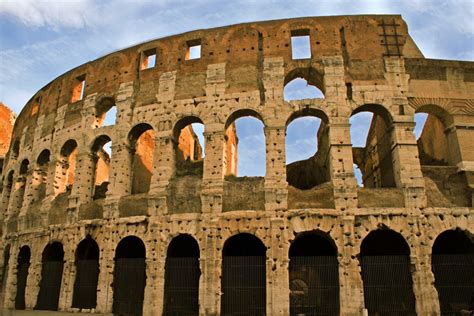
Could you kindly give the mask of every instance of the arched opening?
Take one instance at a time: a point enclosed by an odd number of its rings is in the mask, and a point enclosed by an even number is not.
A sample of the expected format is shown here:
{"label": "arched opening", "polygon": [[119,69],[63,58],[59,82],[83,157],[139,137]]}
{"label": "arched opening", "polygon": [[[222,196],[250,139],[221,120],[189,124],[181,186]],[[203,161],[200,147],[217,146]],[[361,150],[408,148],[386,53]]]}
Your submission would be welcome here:
{"label": "arched opening", "polygon": [[262,119],[258,113],[252,110],[240,110],[235,112],[229,117],[225,126],[226,130],[225,140],[224,169],[224,175],[231,176],[231,175],[240,177],[265,176],[266,166],[266,150],[264,129],[264,125]]}
{"label": "arched opening", "polygon": [[403,237],[399,234],[391,230],[385,229],[381,229],[371,232],[366,236],[362,242],[360,255],[361,267],[361,272],[364,285],[364,294],[365,306],[368,311],[369,315],[384,315],[388,314],[407,315],[416,315],[415,300],[413,290],[409,256],[410,252],[409,247]]}
{"label": "arched opening", "polygon": [[46,195],[46,190],[48,178],[48,171],[50,159],[50,151],[46,149],[40,153],[37,159],[36,164],[36,169],[33,176],[33,187],[36,191],[36,196],[33,201],[41,201]]}
{"label": "arched opening", "polygon": [[8,174],[6,178],[6,182],[4,190],[5,193],[3,201],[2,201],[5,213],[6,216],[9,212],[10,213],[8,209],[9,203],[12,196],[13,190],[14,174],[14,170],[11,170]]}
{"label": "arched opening", "polygon": [[20,141],[17,139],[13,141],[12,144],[11,158],[13,159],[17,159],[19,155],[20,151]]}
{"label": "arched opening", "polygon": [[75,140],[68,140],[63,146],[60,151],[59,163],[56,170],[55,177],[55,195],[66,192],[70,192],[74,183],[75,172],[76,164],[77,148],[77,144]]}
{"label": "arched opening", "polygon": [[72,303],[72,307],[77,308],[88,309],[95,308],[97,304],[97,288],[99,272],[99,248],[96,242],[88,235],[85,239],[80,242],[76,250],[75,258],[76,274]]}
{"label": "arched opening", "polygon": [[20,310],[25,309],[25,291],[27,283],[28,273],[29,268],[30,264],[30,260],[31,254],[29,246],[24,246],[20,248],[17,263],[17,281],[16,292],[15,305],[15,309]]}
{"label": "arched opening", "polygon": [[221,315],[266,315],[266,247],[258,238],[253,235],[245,233],[241,233],[230,238],[224,243],[222,262],[221,295]]}
{"label": "arched opening", "polygon": [[[350,118],[350,128],[355,174],[361,174],[360,178],[356,178],[359,186],[371,188],[379,188],[396,187],[392,153],[392,120],[388,111],[380,105],[371,105],[362,106],[356,109],[352,114]],[[356,170],[358,166],[360,173]]]}
{"label": "arched opening", "polygon": [[298,68],[294,69],[288,73],[285,77],[284,84],[284,101],[290,101],[306,99],[324,98],[324,85],[323,76],[314,68],[309,67],[307,68]]}
{"label": "arched opening", "polygon": [[199,262],[200,252],[198,244],[194,238],[187,234],[183,234],[173,238],[168,248],[165,269],[164,315],[199,315],[199,287],[200,269]]}
{"label": "arched opening", "polygon": [[21,208],[23,203],[26,186],[27,179],[29,170],[29,161],[26,159],[21,162],[19,173],[19,177],[17,178],[16,189],[15,197],[16,197],[15,205],[12,206],[15,207],[14,214],[15,212],[15,214],[19,212]]}
{"label": "arched opening", "polygon": [[113,289],[114,290],[113,305],[113,313],[122,314],[127,314],[141,316],[143,308],[144,293],[146,282],[146,252],[144,243],[140,238],[133,236],[129,236],[122,239],[117,246],[115,254],[115,263]]}
{"label": "arched opening", "polygon": [[44,250],[42,256],[42,266],[40,287],[37,300],[36,310],[57,310],[59,301],[60,294],[64,260],[64,252],[62,244],[59,242],[54,242],[47,245]]}
{"label": "arched opening", "polygon": [[111,157],[111,147],[112,143],[110,138],[106,135],[102,135],[95,140],[91,149],[92,151],[94,166],[94,181],[93,179],[94,187],[93,200],[105,198],[109,183],[109,173]]}
{"label": "arched opening", "polygon": [[177,122],[174,128],[173,133],[176,167],[176,176],[193,175],[199,175],[202,177],[203,170],[204,148],[204,126],[202,122],[199,118],[191,116],[192,117],[186,117]]}
{"label": "arched opening", "polygon": [[115,125],[117,112],[114,100],[113,98],[103,98],[97,103],[96,109],[94,127],[97,128],[102,126],[106,126]]}
{"label": "arched opening", "polygon": [[441,315],[455,315],[462,314],[461,311],[472,311],[474,307],[474,242],[462,230],[450,230],[444,232],[437,237],[434,243],[432,253],[432,268],[435,278],[435,286],[438,292],[439,296]]}
{"label": "arched opening", "polygon": [[131,194],[147,193],[149,191],[151,179],[153,171],[153,158],[155,143],[155,134],[151,126],[145,123],[141,123],[134,127],[129,134],[130,148],[132,157],[131,174]]}
{"label": "arched opening", "polygon": [[286,147],[287,175],[287,181],[289,185],[301,190],[307,190],[326,182],[330,181],[330,173],[328,168],[329,142],[329,136],[328,121],[326,116],[322,111],[311,109],[295,112],[288,120],[287,125],[285,143]]}
{"label": "arched opening", "polygon": [[290,262],[289,267],[290,295],[290,315],[339,315],[339,279],[337,253],[336,246],[329,236],[316,232],[311,232],[299,235],[291,245],[289,251]]}

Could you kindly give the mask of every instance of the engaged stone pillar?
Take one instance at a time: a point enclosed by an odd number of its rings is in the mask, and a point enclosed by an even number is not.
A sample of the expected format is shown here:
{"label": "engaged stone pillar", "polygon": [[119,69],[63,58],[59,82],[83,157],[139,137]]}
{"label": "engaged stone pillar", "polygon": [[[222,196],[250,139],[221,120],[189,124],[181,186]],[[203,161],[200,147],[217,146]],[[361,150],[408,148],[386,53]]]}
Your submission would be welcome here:
{"label": "engaged stone pillar", "polygon": [[284,220],[279,218],[271,219],[271,238],[272,244],[267,254],[269,258],[271,265],[270,269],[267,268],[267,284],[269,284],[267,291],[267,305],[271,305],[271,310],[267,310],[269,315],[289,315],[290,298],[289,269],[289,246],[287,232]]}
{"label": "engaged stone pillar", "polygon": [[30,168],[25,176],[25,186],[23,195],[21,208],[20,213],[22,215],[26,215],[28,208],[31,204],[32,200],[34,199],[35,193],[34,178],[34,172],[33,168]]}
{"label": "engaged stone pillar", "polygon": [[413,116],[409,115],[397,116],[394,118],[392,135],[394,146],[392,151],[394,166],[394,173],[396,185],[404,189],[405,197],[405,207],[422,207],[426,206],[426,197],[424,187],[424,181],[418,156],[418,149],[416,139],[412,131],[414,126]]}
{"label": "engaged stone pillar", "polygon": [[419,257],[411,255],[410,259],[411,263],[414,268],[412,272],[413,289],[416,305],[416,310],[418,315],[440,315],[440,307],[438,298],[438,294],[434,286],[434,276],[431,270],[431,254],[430,252]]}
{"label": "engaged stone pillar", "polygon": [[75,279],[76,270],[75,267],[75,249],[66,248],[64,255],[64,262],[62,278],[61,283],[61,288],[58,307],[58,311],[67,311],[71,310],[73,290]]}
{"label": "engaged stone pillar", "polygon": [[94,181],[95,175],[95,166],[98,159],[96,155],[88,152],[82,152],[77,155],[77,161],[75,175],[75,179],[69,199],[69,219],[73,224],[79,219],[79,209],[81,204],[91,203],[92,197],[95,187]]}
{"label": "engaged stone pillar", "polygon": [[220,278],[222,273],[221,268],[221,251],[217,249],[217,239],[218,237],[217,224],[214,220],[207,228],[206,239],[204,243],[204,248],[201,248],[200,263],[201,275],[199,285],[199,295],[200,315],[219,315],[220,310],[221,288]]}
{"label": "engaged stone pillar", "polygon": [[334,188],[334,201],[336,209],[344,210],[357,207],[357,185],[353,169],[353,163],[352,146],[350,138],[350,126],[346,117],[332,117],[330,120],[329,132],[330,144],[329,157],[331,178]]}
{"label": "engaged stone pillar", "polygon": [[223,184],[223,158],[225,154],[225,150],[224,146],[225,140],[225,133],[223,124],[217,123],[206,125],[206,130],[204,134],[205,140],[205,150],[206,156],[204,160],[204,166],[201,196],[202,206],[202,213],[220,213],[222,210]]}
{"label": "engaged stone pillar", "polygon": [[114,253],[113,245],[111,241],[112,227],[108,227],[104,230],[109,232],[105,238],[99,244],[104,245],[100,252],[99,263],[100,270],[99,271],[97,291],[97,302],[96,311],[99,313],[111,313],[113,304],[113,289],[112,282],[113,284],[114,262]]}
{"label": "engaged stone pillar", "polygon": [[287,209],[287,198],[288,194],[286,178],[285,151],[285,126],[269,125],[272,123],[266,123],[270,126],[265,127],[266,151],[266,164],[265,189],[265,210],[270,211],[284,210]]}
{"label": "engaged stone pillar", "polygon": [[35,250],[33,247],[30,260],[30,266],[29,266],[27,282],[25,290],[25,301],[26,309],[34,309],[36,306],[38,297],[41,278],[42,266],[42,253],[43,249],[39,249]]}
{"label": "engaged stone pillar", "polygon": [[10,253],[9,262],[3,264],[8,264],[8,269],[3,277],[6,281],[4,290],[3,305],[3,309],[15,309],[15,301],[17,289],[17,261],[19,250],[17,244],[13,243],[10,248]]}
{"label": "engaged stone pillar", "polygon": [[361,271],[360,262],[357,256],[359,248],[355,246],[355,240],[354,225],[355,223],[354,216],[342,216],[343,234],[342,239],[343,245],[338,244],[339,277],[340,287],[340,314],[345,315],[356,316],[361,315],[364,308],[364,298],[363,283],[361,275]]}

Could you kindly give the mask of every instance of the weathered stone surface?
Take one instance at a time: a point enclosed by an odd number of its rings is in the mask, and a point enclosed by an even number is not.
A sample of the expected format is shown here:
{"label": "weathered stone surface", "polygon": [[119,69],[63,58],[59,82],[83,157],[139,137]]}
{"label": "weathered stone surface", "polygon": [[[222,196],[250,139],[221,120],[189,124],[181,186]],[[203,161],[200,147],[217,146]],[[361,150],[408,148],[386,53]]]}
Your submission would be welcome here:
{"label": "weathered stone surface", "polygon": [[[221,311],[224,248],[231,237],[244,233],[254,235],[263,244],[266,282],[266,315],[290,315],[290,295],[297,293],[289,276],[291,246],[303,235],[323,236],[332,246],[336,262],[340,315],[362,315],[367,307],[361,270],[361,248],[372,232],[392,230],[406,243],[417,315],[440,315],[440,305],[430,261],[434,242],[445,231],[461,230],[472,240],[474,229],[473,191],[474,187],[474,62],[425,60],[409,35],[401,16],[367,16],[315,17],[251,23],[185,33],[148,42],[103,56],[61,75],[35,94],[20,113],[12,133],[13,144],[8,151],[2,179],[0,264],[3,280],[1,303],[6,315],[34,315],[39,295],[45,247],[54,242],[62,243],[64,265],[57,310],[64,313],[111,314],[114,304],[114,276],[120,257],[119,245],[131,237],[140,240],[130,254],[142,248],[146,276],[143,304],[143,315],[162,315],[165,301],[165,274],[169,247],[179,236],[190,235],[197,245],[199,270],[198,311],[200,315],[219,315]],[[234,120],[251,115],[264,123],[267,174],[263,178],[236,178],[238,145]],[[78,245],[89,236],[100,250],[96,306],[92,308],[73,307]],[[319,152],[308,160],[285,166],[285,131],[293,119],[306,115],[318,116],[323,122],[318,133]],[[351,147],[349,117],[364,110],[374,113],[366,148]],[[296,78],[303,78],[324,92],[324,98],[286,102],[283,98],[284,85]],[[25,294],[25,312],[15,311],[20,248],[26,246],[31,250]],[[309,34],[312,58],[294,61],[291,56],[291,34]],[[418,145],[413,132],[415,111],[431,114]],[[200,148],[191,123],[204,124],[205,148]],[[187,47],[201,43],[201,58],[187,60]],[[103,126],[105,114],[114,105],[118,111],[114,125]],[[353,170],[354,163],[359,164],[366,187],[358,189]],[[380,41],[384,31],[397,34],[397,43]],[[0,129],[0,157],[5,146],[9,130]],[[146,68],[145,58],[154,52],[157,61],[155,67]],[[83,99],[77,99],[78,84],[85,80]],[[111,140],[111,157],[101,146]],[[10,117],[0,106],[0,119]],[[380,26],[390,23],[390,31]],[[442,143],[432,139],[443,137]]]}

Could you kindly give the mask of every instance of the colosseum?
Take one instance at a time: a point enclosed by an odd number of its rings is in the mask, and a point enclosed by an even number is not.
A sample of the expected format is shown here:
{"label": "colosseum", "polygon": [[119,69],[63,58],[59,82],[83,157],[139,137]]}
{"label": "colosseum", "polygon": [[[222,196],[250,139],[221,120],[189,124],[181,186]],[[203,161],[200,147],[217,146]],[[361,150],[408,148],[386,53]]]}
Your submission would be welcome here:
{"label": "colosseum", "polygon": [[[109,54],[64,73],[34,94],[16,119],[9,149],[4,161],[1,191],[1,309],[4,315],[62,315],[69,313],[113,315],[471,315],[474,308],[474,62],[426,59],[408,33],[406,22],[398,15],[367,15],[300,18],[250,23],[193,31],[147,42]],[[261,122],[265,157],[264,176],[239,176],[238,164],[239,142],[237,120],[250,117]],[[285,144],[288,125],[303,117],[317,117],[321,122],[317,135],[305,135],[317,139],[318,151],[308,159],[287,164]],[[322,97],[286,101],[284,88],[298,77],[322,92]],[[353,146],[350,119],[364,111],[371,115],[365,147]],[[419,139],[413,132],[417,113],[426,113],[427,119]],[[307,40],[308,56],[297,57],[293,43],[297,39]],[[194,125],[204,125],[204,142],[200,142]],[[354,164],[361,173],[361,184],[357,180]]]}

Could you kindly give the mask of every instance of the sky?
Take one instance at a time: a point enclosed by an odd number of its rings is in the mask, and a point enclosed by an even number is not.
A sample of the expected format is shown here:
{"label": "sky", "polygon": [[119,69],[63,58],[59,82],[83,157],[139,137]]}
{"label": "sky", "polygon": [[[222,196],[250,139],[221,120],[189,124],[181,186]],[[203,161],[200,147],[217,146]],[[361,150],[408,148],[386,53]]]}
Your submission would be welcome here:
{"label": "sky", "polygon": [[[426,57],[440,59],[474,60],[474,0],[295,0],[213,1],[193,0],[113,0],[0,0],[0,100],[18,113],[34,93],[63,73],[79,65],[111,52],[145,41],[192,30],[255,21],[310,16],[361,14],[401,14],[408,24],[410,34]],[[315,144],[309,145],[303,135],[314,134],[317,122],[308,121],[295,131],[295,137],[300,136],[299,145],[289,145],[296,148],[297,155],[288,160],[298,159],[315,151]],[[238,150],[249,152],[249,157],[256,153],[252,151],[256,144],[264,144],[264,139],[257,135],[262,127],[243,125]],[[251,170],[243,170],[242,174],[262,173],[261,165]],[[310,148],[304,152],[301,148],[305,143]],[[249,144],[250,149],[240,150],[245,144]],[[256,164],[255,157],[248,160]],[[303,88],[302,83],[295,90]],[[363,143],[363,135],[358,136]],[[371,119],[366,117],[359,121]]]}

